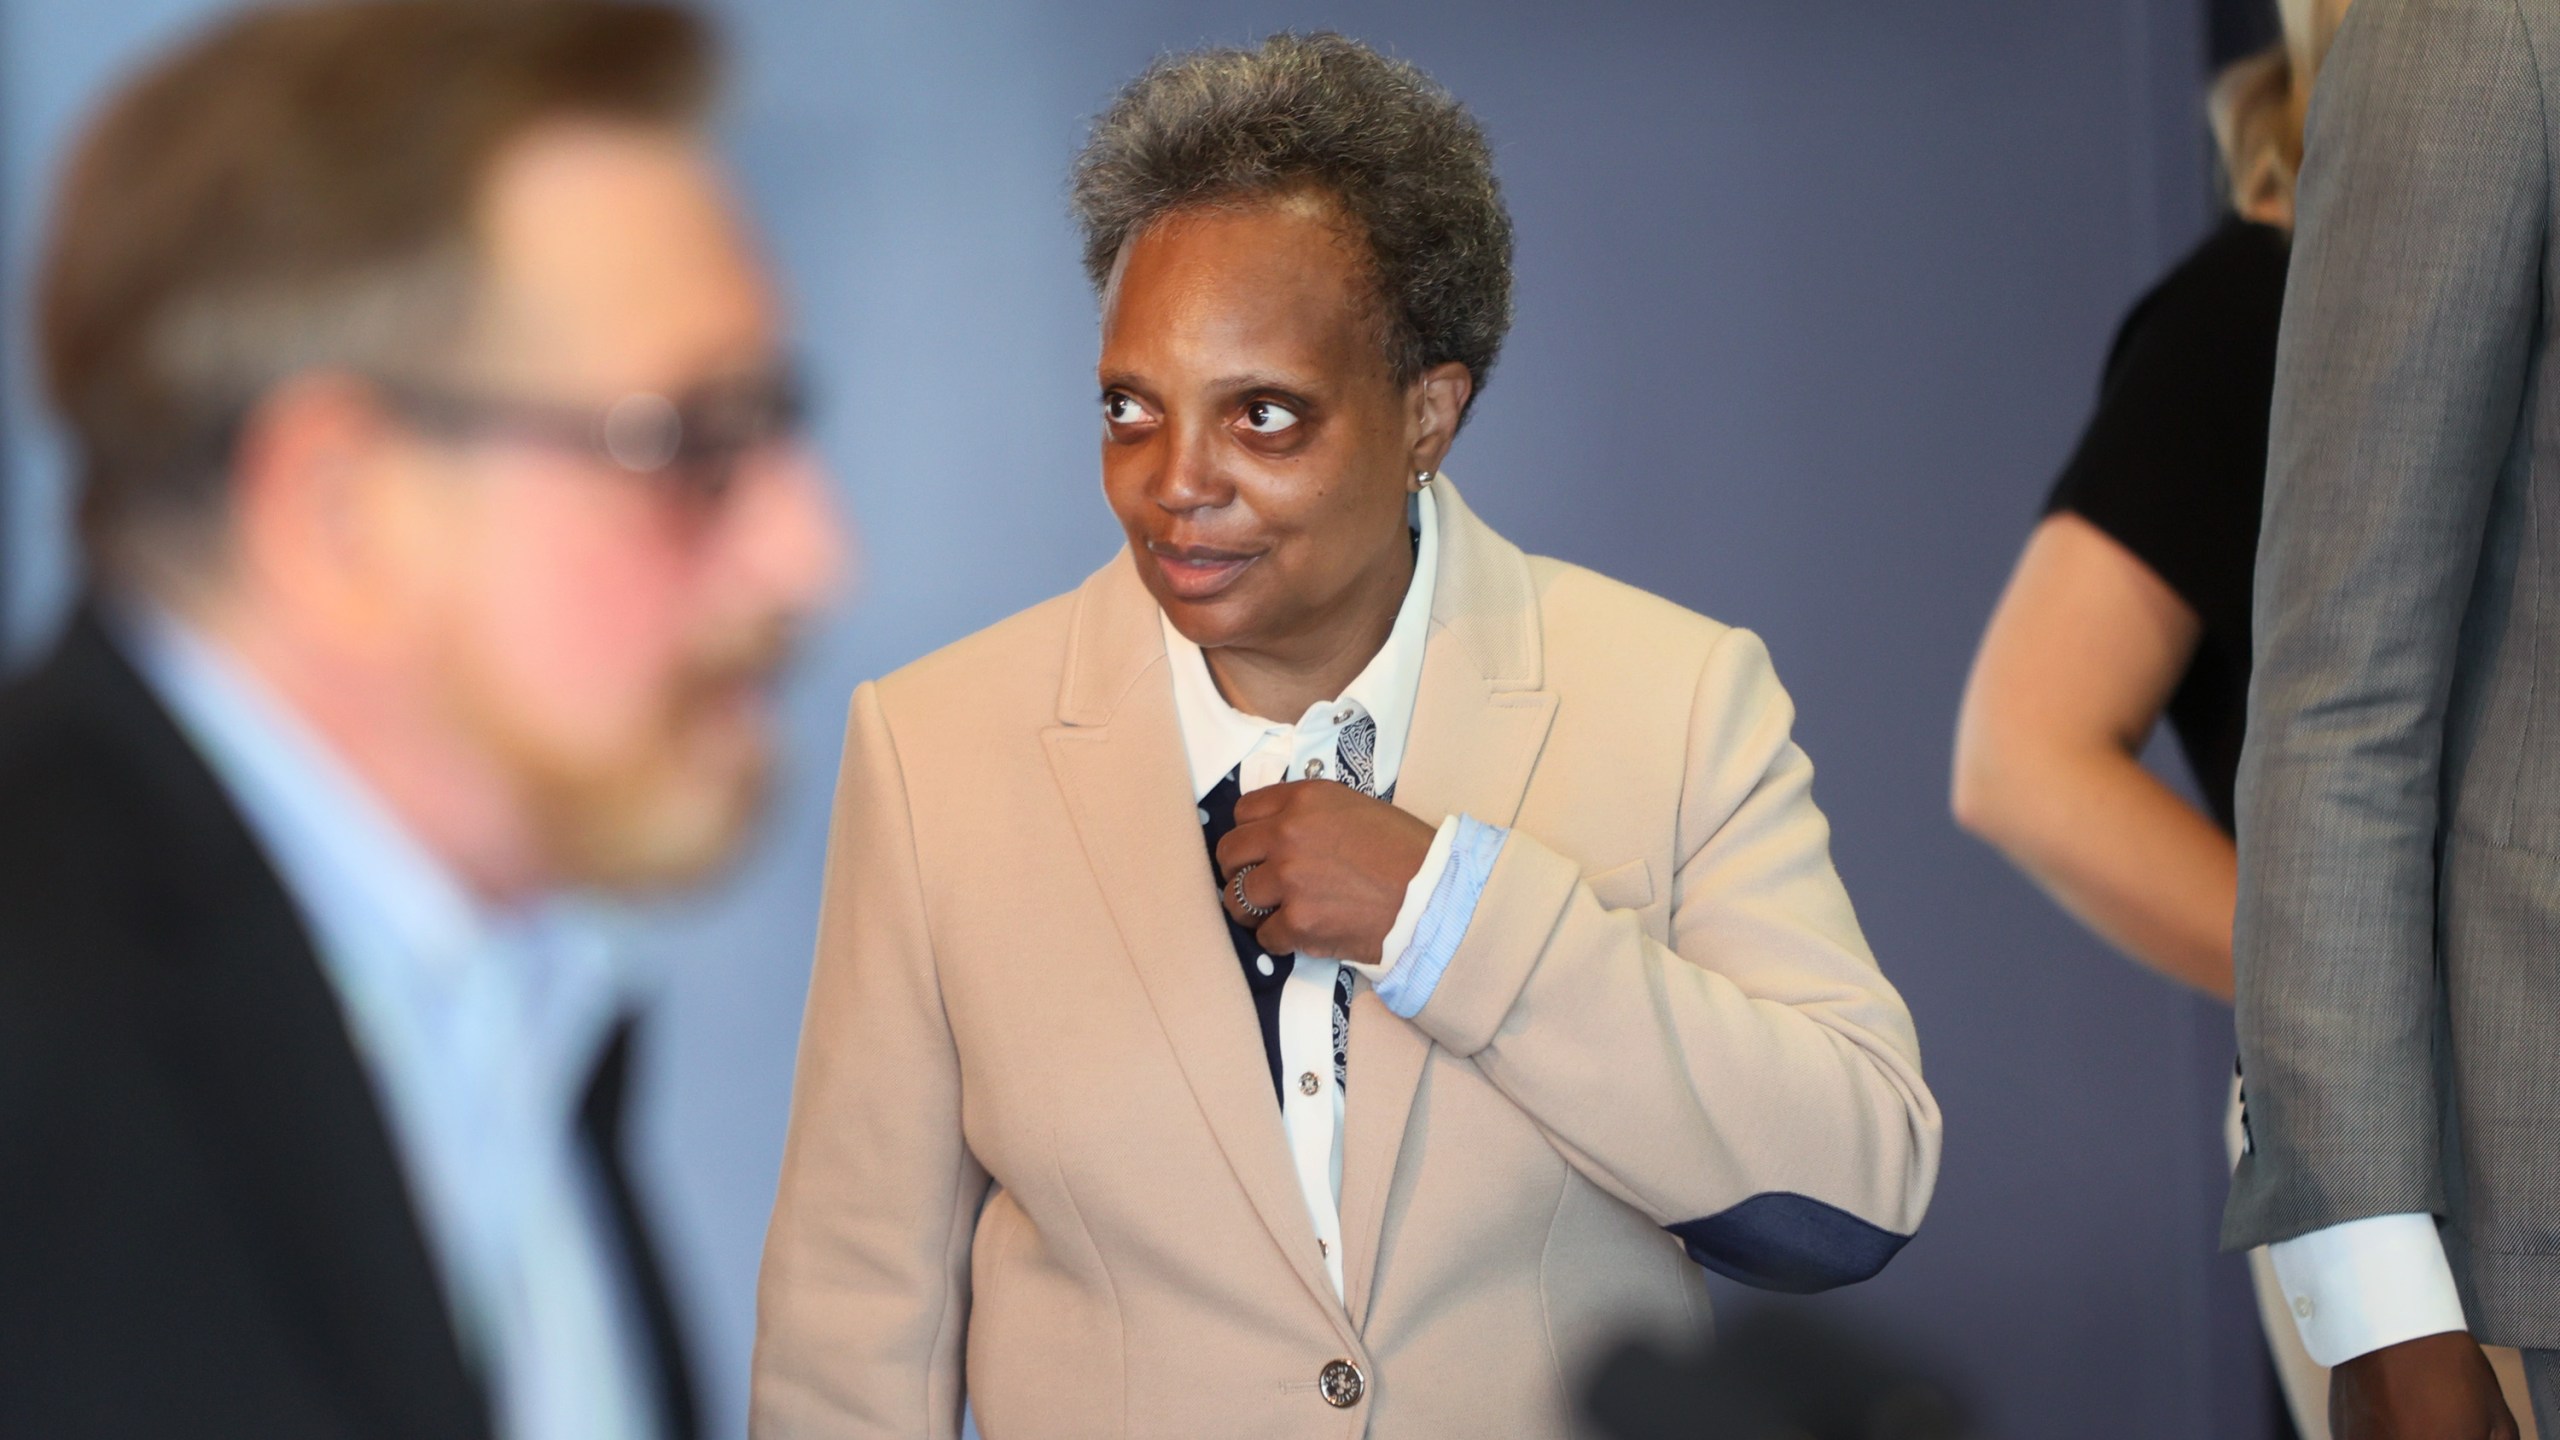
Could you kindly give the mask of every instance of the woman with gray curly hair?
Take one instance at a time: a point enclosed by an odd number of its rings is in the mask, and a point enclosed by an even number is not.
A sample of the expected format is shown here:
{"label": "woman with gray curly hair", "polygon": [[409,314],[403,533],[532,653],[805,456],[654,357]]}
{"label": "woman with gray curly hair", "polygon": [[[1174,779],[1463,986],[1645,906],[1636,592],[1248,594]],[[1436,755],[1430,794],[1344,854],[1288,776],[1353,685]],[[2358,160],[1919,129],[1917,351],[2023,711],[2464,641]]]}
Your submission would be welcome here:
{"label": "woman with gray curly hair", "polygon": [[1101,117],[1076,169],[1075,202],[1103,315],[1099,375],[1104,491],[1129,543],[1082,586],[856,692],[788,1151],[763,1274],[754,1417],[762,1437],[953,1436],[969,1403],[991,1437],[1565,1434],[1586,1363],[1628,1331],[1692,1344],[1709,1324],[1701,1266],[1775,1290],[1817,1290],[1874,1274],[1914,1231],[1935,1177],[1940,1132],[1906,1009],[1871,957],[1834,868],[1787,702],[1757,638],[1505,541],[1468,508],[1441,467],[1496,359],[1509,319],[1511,230],[1477,122],[1419,71],[1337,36],[1283,37],[1158,62]]}

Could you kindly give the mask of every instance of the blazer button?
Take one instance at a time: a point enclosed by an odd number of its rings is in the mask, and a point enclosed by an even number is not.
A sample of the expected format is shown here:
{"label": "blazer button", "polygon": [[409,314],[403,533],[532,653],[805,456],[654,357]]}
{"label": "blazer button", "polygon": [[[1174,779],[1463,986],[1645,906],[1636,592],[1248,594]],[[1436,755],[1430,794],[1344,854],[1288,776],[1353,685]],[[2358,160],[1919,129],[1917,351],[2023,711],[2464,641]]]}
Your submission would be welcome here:
{"label": "blazer button", "polygon": [[1312,1097],[1317,1094],[1320,1088],[1320,1082],[1315,1072],[1310,1071],[1302,1074],[1299,1080],[1299,1087],[1304,1095]]}
{"label": "blazer button", "polygon": [[1365,1394],[1366,1382],[1363,1372],[1348,1359],[1336,1359],[1326,1364],[1319,1374],[1319,1393],[1328,1404],[1338,1409],[1347,1409],[1359,1404]]}

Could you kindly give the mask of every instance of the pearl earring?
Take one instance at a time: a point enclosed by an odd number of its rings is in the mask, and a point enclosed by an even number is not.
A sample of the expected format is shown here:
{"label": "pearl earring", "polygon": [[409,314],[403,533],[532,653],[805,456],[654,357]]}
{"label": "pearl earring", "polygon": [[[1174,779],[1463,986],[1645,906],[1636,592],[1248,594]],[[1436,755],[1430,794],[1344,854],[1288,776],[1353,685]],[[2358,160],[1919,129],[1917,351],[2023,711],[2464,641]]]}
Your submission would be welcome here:
{"label": "pearl earring", "polygon": [[1431,470],[1422,470],[1416,474],[1415,487],[1417,491],[1428,488],[1436,478],[1436,472]]}

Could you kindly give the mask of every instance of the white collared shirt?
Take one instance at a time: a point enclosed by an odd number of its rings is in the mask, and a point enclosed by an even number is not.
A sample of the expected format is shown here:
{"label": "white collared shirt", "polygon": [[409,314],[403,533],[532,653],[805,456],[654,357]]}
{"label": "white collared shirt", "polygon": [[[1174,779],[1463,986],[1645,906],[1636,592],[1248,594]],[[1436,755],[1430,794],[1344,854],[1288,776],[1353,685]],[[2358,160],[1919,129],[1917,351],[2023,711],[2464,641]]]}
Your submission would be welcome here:
{"label": "white collared shirt", "polygon": [[[1204,798],[1233,770],[1244,794],[1287,779],[1322,778],[1334,767],[1341,730],[1365,714],[1376,726],[1373,784],[1382,794],[1396,783],[1405,756],[1429,632],[1439,553],[1438,523],[1433,495],[1427,488],[1416,496],[1418,543],[1413,577],[1385,644],[1338,698],[1313,705],[1292,724],[1238,712],[1219,691],[1201,649],[1162,618],[1176,708],[1196,799]],[[1300,955],[1282,993],[1280,1028],[1282,1074],[1315,1078],[1312,1093],[1300,1082],[1282,1086],[1282,1117],[1300,1186],[1336,1295],[1343,1293],[1339,1205],[1345,1096],[1335,1074],[1332,999],[1342,961]],[[1426,861],[1411,882],[1377,964],[1351,963],[1374,986],[1394,971],[1449,861],[1456,816],[1442,822]]]}

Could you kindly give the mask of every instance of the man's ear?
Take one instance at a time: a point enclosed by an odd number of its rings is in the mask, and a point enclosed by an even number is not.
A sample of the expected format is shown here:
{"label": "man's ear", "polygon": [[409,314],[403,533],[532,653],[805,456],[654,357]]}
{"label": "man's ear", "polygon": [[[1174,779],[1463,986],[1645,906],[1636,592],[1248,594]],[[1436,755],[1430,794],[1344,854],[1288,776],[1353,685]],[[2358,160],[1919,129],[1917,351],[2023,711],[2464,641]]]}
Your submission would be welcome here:
{"label": "man's ear", "polygon": [[1464,364],[1452,361],[1430,368],[1413,381],[1408,391],[1410,401],[1408,470],[1416,474],[1438,471],[1453,443],[1473,389],[1472,374]]}
{"label": "man's ear", "polygon": [[235,579],[255,595],[284,607],[301,624],[369,628],[383,623],[402,583],[404,539],[417,520],[402,513],[416,503],[395,480],[395,429],[366,385],[351,376],[323,373],[289,379],[258,402],[243,422],[232,460],[231,526]]}

